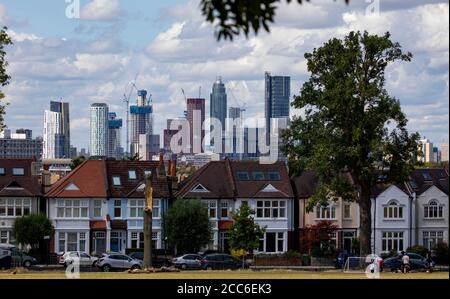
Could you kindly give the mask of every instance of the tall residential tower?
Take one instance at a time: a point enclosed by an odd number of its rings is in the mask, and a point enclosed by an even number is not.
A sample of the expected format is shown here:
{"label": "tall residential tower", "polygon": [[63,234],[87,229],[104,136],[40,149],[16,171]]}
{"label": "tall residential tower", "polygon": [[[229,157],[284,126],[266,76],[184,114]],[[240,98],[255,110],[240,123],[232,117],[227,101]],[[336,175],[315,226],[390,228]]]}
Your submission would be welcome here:
{"label": "tall residential tower", "polygon": [[139,136],[142,134],[153,134],[153,108],[149,99],[147,99],[147,90],[138,90],[138,96],[136,105],[130,106],[130,149],[131,155],[136,155],[139,151]]}
{"label": "tall residential tower", "polygon": [[108,156],[108,131],[109,129],[108,124],[108,120],[109,110],[107,104],[103,103],[93,103],[90,108],[90,148],[91,156],[104,157]]}
{"label": "tall residential tower", "polygon": [[290,101],[290,76],[271,76],[271,74],[266,71],[265,76],[265,110],[266,128],[266,132],[269,133],[271,128],[271,118],[284,118],[289,119]]}
{"label": "tall residential tower", "polygon": [[70,126],[69,103],[50,101],[50,110],[46,110],[44,113],[44,126],[43,149],[43,159],[66,158],[70,158]]}

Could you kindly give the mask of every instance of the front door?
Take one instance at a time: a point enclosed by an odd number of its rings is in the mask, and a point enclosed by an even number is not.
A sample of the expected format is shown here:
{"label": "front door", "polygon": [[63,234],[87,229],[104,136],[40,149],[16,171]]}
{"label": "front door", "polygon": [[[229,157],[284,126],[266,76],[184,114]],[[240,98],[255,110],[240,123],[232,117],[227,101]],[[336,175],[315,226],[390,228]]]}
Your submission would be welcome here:
{"label": "front door", "polygon": [[223,253],[228,253],[230,252],[229,239],[229,233],[227,232],[220,232],[220,248]]}
{"label": "front door", "polygon": [[343,235],[343,249],[350,253],[352,252],[352,243],[354,236],[354,232],[344,232]]}
{"label": "front door", "polygon": [[92,237],[93,240],[92,241],[93,246],[92,251],[96,254],[101,254],[105,252],[106,250],[106,232],[102,231],[95,231],[97,232],[93,232]]}
{"label": "front door", "polygon": [[111,251],[116,252],[124,253],[125,238],[126,234],[124,231],[113,231],[111,232],[110,247]]}
{"label": "front door", "polygon": [[276,233],[266,233],[266,252],[276,252]]}

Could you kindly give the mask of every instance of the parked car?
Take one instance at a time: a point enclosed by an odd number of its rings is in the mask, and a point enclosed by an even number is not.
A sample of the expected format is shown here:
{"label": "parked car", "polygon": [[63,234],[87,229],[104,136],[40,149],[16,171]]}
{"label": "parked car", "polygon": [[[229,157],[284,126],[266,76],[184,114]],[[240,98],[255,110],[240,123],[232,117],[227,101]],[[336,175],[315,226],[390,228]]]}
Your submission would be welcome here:
{"label": "parked car", "polygon": [[342,269],[345,265],[346,262],[349,257],[356,257],[357,255],[353,253],[349,253],[345,250],[339,252],[335,260],[335,268],[338,269]]}
{"label": "parked car", "polygon": [[176,267],[184,270],[187,269],[198,269],[202,267],[201,261],[203,257],[201,255],[195,254],[186,254],[181,256],[173,258],[171,261],[171,264]]}
{"label": "parked car", "polygon": [[[410,269],[413,270],[428,270],[433,268],[434,267],[434,263],[430,263],[422,256],[418,254],[414,253],[406,253],[410,258]],[[386,259],[384,262],[384,266],[394,272],[401,270],[402,261],[401,260],[401,256],[394,256],[396,257],[391,257]]]}
{"label": "parked car", "polygon": [[66,267],[76,261],[78,261],[80,265],[81,266],[91,266],[95,267],[98,260],[98,258],[97,257],[91,256],[84,252],[73,251],[69,251],[62,254],[59,259],[59,264],[61,264],[65,266]]}
{"label": "parked car", "polygon": [[[169,266],[170,264],[170,260],[164,257],[159,257],[156,255],[152,254],[152,266],[156,268],[160,268],[164,266]],[[142,252],[134,252],[129,255],[130,257],[138,260],[143,261],[144,257],[144,253]]]}
{"label": "parked car", "polygon": [[[230,255],[226,254],[209,254],[204,257],[201,261],[201,265],[202,269],[208,270],[219,269],[238,269],[242,267],[242,261]],[[249,264],[246,262],[244,262],[244,268],[249,268]]]}
{"label": "parked car", "polygon": [[103,271],[108,272],[114,269],[142,269],[143,265],[142,261],[123,254],[115,253],[105,253],[97,262],[96,266]]}
{"label": "parked car", "polygon": [[13,245],[7,244],[2,244],[0,247],[1,249],[9,251],[9,255],[11,255],[11,262],[13,266],[22,266],[26,268],[28,268],[32,266],[33,265],[37,264],[37,259],[33,257],[28,255],[24,252],[18,248]]}

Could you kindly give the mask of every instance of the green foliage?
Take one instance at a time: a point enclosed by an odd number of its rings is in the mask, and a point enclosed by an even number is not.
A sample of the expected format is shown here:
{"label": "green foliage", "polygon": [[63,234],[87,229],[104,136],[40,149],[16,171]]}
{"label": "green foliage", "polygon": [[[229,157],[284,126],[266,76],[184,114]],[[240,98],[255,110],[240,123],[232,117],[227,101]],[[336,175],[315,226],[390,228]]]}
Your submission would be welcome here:
{"label": "green foliage", "polygon": [[79,156],[72,159],[71,169],[73,170],[74,169],[83,163],[86,159],[86,157],[84,156]]}
{"label": "green foliage", "polygon": [[420,245],[417,245],[407,248],[406,252],[419,254],[420,255],[424,257],[426,257],[428,252],[428,248],[425,247]]}
{"label": "green foliage", "polygon": [[449,161],[443,161],[439,162],[420,162],[417,166],[417,168],[444,168],[448,169],[449,167]]}
{"label": "green foliage", "polygon": [[141,158],[137,152],[135,155],[131,156],[127,156],[123,158],[122,159],[122,160],[127,161],[139,161],[143,158],[142,157]]}
{"label": "green foliage", "polygon": [[[213,24],[217,24],[217,31],[216,33],[218,40],[225,39],[233,40],[234,36],[240,35],[242,30],[247,38],[252,29],[256,35],[262,28],[268,32],[270,31],[269,24],[274,23],[274,19],[276,12],[278,6],[282,0],[202,0],[200,5],[203,14],[208,22]],[[298,3],[309,2],[309,0],[297,0]],[[287,4],[293,0],[286,0]],[[344,0],[347,4],[349,0]]]}
{"label": "green foliage", "polygon": [[250,208],[246,203],[240,206],[239,211],[235,214],[233,216],[234,223],[229,227],[229,244],[232,250],[244,250],[245,252],[252,253],[254,249],[258,248],[259,244],[259,240],[264,236],[265,228],[261,228],[254,220],[255,211]]}
{"label": "green foliage", "polygon": [[360,250],[360,241],[358,237],[356,237],[352,239],[352,247],[351,249],[353,253],[355,253],[359,254]]}
{"label": "green foliage", "polygon": [[435,260],[436,263],[442,265],[449,265],[449,251],[447,243],[443,242],[441,242],[437,244],[436,248],[434,248]]}
{"label": "green foliage", "polygon": [[191,200],[178,199],[175,202],[163,216],[162,220],[163,224],[163,233],[171,247],[175,248],[177,254],[188,253],[194,253],[211,243],[211,234],[212,232],[207,208],[199,199]]}
{"label": "green foliage", "polygon": [[[3,27],[0,31],[0,86],[3,87],[9,84],[10,76],[6,72],[6,67],[9,65],[5,58],[6,54],[5,47],[12,44],[11,38],[9,36],[7,32],[7,28]],[[5,105],[7,104],[2,104],[2,99],[5,97],[3,93],[0,88],[0,133],[5,127],[4,123]]]}
{"label": "green foliage", "polygon": [[303,233],[301,237],[301,242],[304,246],[303,251],[315,257],[327,257],[334,256],[336,251],[331,241],[331,234],[336,232],[338,226],[330,221],[321,221],[315,225],[310,225],[305,228]]}
{"label": "green foliage", "polygon": [[16,241],[20,244],[25,245],[29,245],[34,248],[38,246],[40,242],[42,242],[46,236],[54,236],[54,228],[51,222],[45,214],[31,214],[31,215],[20,217],[15,219],[13,226],[13,233]]}
{"label": "green foliage", "polygon": [[308,203],[307,210],[311,211],[317,205],[325,205],[331,200],[355,201],[359,203],[361,230],[360,238],[362,255],[371,252],[370,239],[371,229],[370,190],[379,180],[380,173],[386,177],[385,182],[402,182],[407,180],[417,162],[419,134],[409,134],[407,130],[407,119],[401,109],[399,100],[389,95],[385,87],[385,68],[396,61],[411,61],[412,53],[404,53],[398,43],[391,41],[389,32],[381,36],[358,32],[350,32],[343,40],[336,38],[330,40],[321,47],[305,55],[309,72],[311,73],[310,79],[304,83],[300,91],[300,95],[295,97],[293,106],[304,111],[304,116],[295,117],[289,129],[284,131],[283,136],[284,141],[283,150],[289,157],[289,169],[293,175],[300,175],[304,170],[313,169],[319,180],[318,186]]}

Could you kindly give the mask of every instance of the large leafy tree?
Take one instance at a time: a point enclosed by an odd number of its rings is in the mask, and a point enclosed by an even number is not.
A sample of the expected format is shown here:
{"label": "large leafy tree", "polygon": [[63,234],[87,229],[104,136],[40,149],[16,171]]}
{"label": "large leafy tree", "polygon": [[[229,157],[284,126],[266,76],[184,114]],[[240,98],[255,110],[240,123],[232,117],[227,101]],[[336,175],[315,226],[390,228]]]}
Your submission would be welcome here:
{"label": "large leafy tree", "polygon": [[175,202],[163,216],[163,233],[168,242],[174,249],[176,254],[197,252],[202,248],[208,245],[211,241],[211,234],[212,232],[207,208],[200,200],[196,199],[190,200],[178,199]]}
{"label": "large leafy tree", "polygon": [[233,251],[242,251],[252,253],[254,249],[258,248],[259,244],[259,240],[263,237],[265,229],[260,227],[254,220],[254,216],[255,212],[247,204],[243,204],[237,213],[233,215],[234,222],[229,228],[229,245]]}
{"label": "large leafy tree", "polygon": [[342,198],[347,201],[357,201],[360,209],[360,244],[361,254],[371,253],[371,188],[381,180],[388,182],[402,182],[406,180],[417,162],[419,134],[415,133],[410,135],[407,130],[407,119],[400,106],[400,101],[389,95],[385,87],[385,71],[387,66],[397,61],[411,61],[412,53],[404,53],[398,43],[392,41],[389,32],[381,36],[358,32],[350,32],[343,40],[334,38],[305,56],[311,77],[303,85],[298,96],[294,100],[293,107],[304,110],[304,115],[294,118],[290,128],[284,132],[284,150],[290,157],[289,163],[291,174],[298,175],[308,168],[314,170],[318,177],[319,183],[307,206],[308,212],[318,205],[327,205],[327,201]]}
{"label": "large leafy tree", "polygon": [[13,231],[16,241],[20,244],[25,245],[29,245],[33,248],[38,248],[43,241],[45,236],[53,236],[54,232],[54,228],[51,222],[45,214],[33,214],[21,217],[15,219],[13,226]]}
{"label": "large leafy tree", "polygon": [[[3,27],[0,31],[0,86],[3,87],[9,84],[10,76],[6,72],[6,68],[8,64],[5,57],[6,55],[5,47],[13,43],[7,32],[7,28]],[[0,88],[0,132],[5,128],[4,121],[5,105],[1,103],[4,96]]]}
{"label": "large leafy tree", "polygon": [[[262,29],[268,32],[270,31],[270,24],[274,22],[275,15],[279,4],[284,1],[288,3],[293,2],[292,0],[202,0],[200,5],[203,14],[208,22],[216,25],[217,29],[217,36],[218,40],[225,39],[233,40],[233,37],[239,35],[243,32],[247,38],[252,31],[256,34]],[[309,2],[309,0],[295,0],[300,4],[305,2]],[[343,0],[347,4],[350,0]]]}

